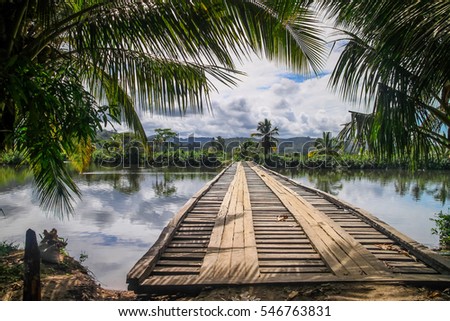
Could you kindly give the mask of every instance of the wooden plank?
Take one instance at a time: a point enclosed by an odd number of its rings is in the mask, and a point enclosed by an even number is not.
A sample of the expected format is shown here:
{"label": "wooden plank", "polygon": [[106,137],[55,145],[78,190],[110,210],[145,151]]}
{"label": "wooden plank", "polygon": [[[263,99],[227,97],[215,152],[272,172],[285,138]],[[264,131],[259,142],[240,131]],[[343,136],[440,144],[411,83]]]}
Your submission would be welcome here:
{"label": "wooden plank", "polygon": [[194,240],[209,241],[210,235],[208,234],[201,234],[193,233],[185,234],[187,235],[177,233],[174,237],[173,240],[179,240],[183,241],[188,240]]}
{"label": "wooden plank", "polygon": [[188,260],[194,260],[192,259],[202,260],[206,251],[202,251],[204,252],[190,252],[192,253],[186,252],[181,252],[177,253],[171,252],[166,252],[163,254],[158,262],[162,260],[174,259],[181,260],[181,259]]}
{"label": "wooden plank", "polygon": [[310,240],[309,239],[305,237],[304,239],[297,238],[294,243],[294,240],[286,239],[269,239],[265,238],[257,239],[257,243],[259,247],[260,244],[286,244],[291,245],[306,244],[310,244]]}
{"label": "wooden plank", "polygon": [[307,240],[308,244],[310,242],[309,241],[304,233],[302,234],[294,234],[290,233],[282,234],[277,234],[263,233],[265,234],[258,235],[256,236],[257,242],[261,241],[265,241],[269,242],[272,240],[283,240],[288,242],[297,243],[296,240]]}
{"label": "wooden plank", "polygon": [[236,192],[236,203],[234,219],[234,230],[232,236],[232,248],[230,266],[229,274],[230,282],[234,283],[238,283],[246,274],[245,265],[245,253],[244,246],[245,248],[244,231],[244,188],[246,185],[245,177],[245,173],[242,166],[240,162],[237,170],[239,177],[238,181],[239,187]]}
{"label": "wooden plank", "polygon": [[171,247],[167,247],[163,255],[165,255],[169,253],[187,253],[185,252],[194,253],[206,253],[206,248],[189,248]]}
{"label": "wooden plank", "polygon": [[231,182],[222,202],[222,204],[220,208],[212,231],[209,243],[207,248],[207,252],[204,259],[203,264],[200,269],[200,278],[204,280],[214,279],[215,274],[215,270],[216,264],[219,258],[219,253],[221,246],[223,235],[225,228],[227,215],[231,202],[233,192],[236,186],[237,178],[237,171],[236,171],[233,179]]}
{"label": "wooden plank", "polygon": [[237,202],[237,196],[239,188],[239,180],[240,176],[237,168],[235,178],[235,182],[233,183],[234,187],[232,191],[228,209],[225,214],[225,218],[223,232],[221,236],[217,258],[216,262],[214,263],[213,270],[212,278],[215,279],[228,280],[230,274],[231,266],[231,262],[233,247],[233,236],[235,228],[235,221]]}
{"label": "wooden plank", "polygon": [[421,267],[398,267],[400,268],[395,267],[394,271],[398,273],[419,274],[437,274],[438,272],[431,268]]}
{"label": "wooden plank", "polygon": [[[418,258],[424,261],[435,269],[444,273],[450,273],[450,260],[436,253],[427,247],[421,244],[395,229],[395,228],[387,224],[364,209],[354,206],[332,195],[311,187],[304,186],[288,178],[283,176],[283,179],[289,182],[289,183],[302,189],[318,195],[343,208],[348,210],[361,218],[368,223],[369,226],[373,227],[393,239],[408,251]],[[274,175],[281,176],[278,173],[268,170]]]}
{"label": "wooden plank", "polygon": [[398,253],[394,254],[388,254],[384,253],[378,254],[371,252],[379,259],[385,261],[409,261],[409,262],[413,261],[415,262],[413,258],[409,257],[409,256]]}
{"label": "wooden plank", "polygon": [[209,243],[209,239],[196,239],[193,238],[189,239],[182,239],[184,240],[174,239],[171,243],[171,245],[175,246],[178,245],[188,246],[196,244],[202,245],[205,244],[205,245]]}
{"label": "wooden plank", "polygon": [[206,249],[207,243],[188,243],[190,244],[183,242],[179,243],[175,243],[171,242],[171,244],[166,247],[169,248],[185,248],[183,249],[192,248],[199,248]]}
{"label": "wooden plank", "polygon": [[388,265],[391,266],[398,268],[404,268],[402,267],[410,268],[408,267],[415,268],[429,268],[421,262],[409,261],[393,261],[391,262],[387,262]]}
{"label": "wooden plank", "polygon": [[287,266],[291,267],[296,266],[315,266],[324,267],[325,265],[323,261],[321,260],[264,260],[259,263],[260,267],[283,267]]}
{"label": "wooden plank", "polygon": [[[283,253],[317,253],[311,246],[310,248],[298,249],[292,249],[283,248]],[[280,249],[267,248],[263,248],[259,247],[258,249],[258,253],[274,253],[274,250],[278,250]]]}
{"label": "wooden plank", "polygon": [[311,244],[312,243],[299,243],[295,244],[291,243],[287,244],[273,244],[268,243],[270,244],[258,244],[258,249],[267,248],[272,248],[280,250],[280,251],[285,248],[288,249],[293,248],[291,249],[298,248],[313,248]]}
{"label": "wooden plank", "polygon": [[166,274],[164,275],[171,274],[177,275],[190,274],[198,274],[199,272],[199,268],[195,267],[168,267],[160,266],[156,265],[152,270],[152,274],[157,275]]}
{"label": "wooden plank", "polygon": [[258,256],[260,261],[267,260],[278,260],[283,259],[287,260],[296,259],[307,259],[316,260],[321,258],[319,254],[315,253],[304,253],[300,254],[296,253],[259,253]]}
{"label": "wooden plank", "polygon": [[392,240],[387,238],[383,239],[379,239],[371,238],[369,239],[359,239],[359,242],[364,245],[367,244],[371,244],[390,245],[394,244],[396,243]]}
{"label": "wooden plank", "polygon": [[168,260],[160,259],[157,264],[156,266],[163,267],[161,266],[185,267],[183,266],[190,267],[195,267],[200,268],[200,267],[202,263],[200,261],[196,261],[176,260]]}
{"label": "wooden plank", "polygon": [[363,239],[369,239],[386,240],[390,240],[388,237],[382,234],[374,234],[376,233],[369,234],[363,233],[365,234],[355,233],[350,233],[356,240]]}
{"label": "wooden plank", "polygon": [[280,230],[276,230],[270,229],[262,232],[258,231],[257,237],[262,237],[275,238],[279,237],[296,238],[299,236],[305,236],[306,234],[301,230],[284,230],[286,231]]}
{"label": "wooden plank", "polygon": [[270,268],[260,268],[261,273],[300,273],[298,274],[305,273],[318,273],[322,272],[324,273],[329,272],[328,268],[324,267],[319,267],[313,266],[315,267],[290,267]]}
{"label": "wooden plank", "polygon": [[177,233],[180,234],[196,233],[194,232],[201,233],[210,234],[212,230],[214,225],[210,224],[211,225],[197,224],[181,224],[181,226],[177,229]]}
{"label": "wooden plank", "polygon": [[325,215],[316,209],[297,194],[271,177],[268,173],[264,174],[260,168],[251,167],[261,178],[277,195],[283,203],[291,212],[296,218],[319,252],[322,254],[332,270],[337,274],[342,272],[342,268],[347,271],[342,274],[359,274],[363,273],[368,274],[376,274],[386,270],[383,264],[378,260],[366,249],[362,245],[358,243],[344,230]]}

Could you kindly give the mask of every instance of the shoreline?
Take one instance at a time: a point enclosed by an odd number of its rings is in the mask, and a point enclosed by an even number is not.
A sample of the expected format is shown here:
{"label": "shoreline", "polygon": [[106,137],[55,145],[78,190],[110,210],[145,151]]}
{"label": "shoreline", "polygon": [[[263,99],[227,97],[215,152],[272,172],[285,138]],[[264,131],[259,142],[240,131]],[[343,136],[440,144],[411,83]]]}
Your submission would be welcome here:
{"label": "shoreline", "polygon": [[[334,283],[299,285],[260,286],[245,285],[230,287],[206,288],[198,293],[178,293],[166,295],[157,295],[139,296],[130,291],[103,289],[87,268],[70,256],[66,256],[62,264],[55,264],[41,263],[42,301],[141,301],[145,300],[154,301],[450,301],[450,285],[438,285],[366,283]],[[5,301],[22,301],[22,280],[7,284],[0,284],[4,290],[0,291],[0,300]],[[0,264],[21,264],[23,260],[23,250],[16,250],[7,255],[0,257]]]}

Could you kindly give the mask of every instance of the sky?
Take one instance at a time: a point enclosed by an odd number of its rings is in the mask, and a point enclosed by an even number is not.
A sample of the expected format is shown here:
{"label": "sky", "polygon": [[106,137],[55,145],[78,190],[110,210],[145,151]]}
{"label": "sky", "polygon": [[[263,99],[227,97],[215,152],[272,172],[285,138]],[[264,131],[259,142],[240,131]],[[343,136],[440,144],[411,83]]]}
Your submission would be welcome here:
{"label": "sky", "polygon": [[203,114],[190,114],[184,117],[141,114],[141,120],[148,136],[153,135],[155,128],[170,128],[185,138],[190,135],[212,137],[221,136],[225,138],[238,137],[250,137],[251,133],[255,132],[258,122],[266,118],[271,120],[273,126],[279,127],[280,138],[301,137],[320,137],[324,131],[331,131],[335,136],[350,118],[349,110],[361,110],[356,106],[343,100],[328,87],[330,76],[342,50],[342,46],[335,46],[329,57],[325,67],[318,77],[295,74],[285,68],[267,60],[257,58],[247,61],[236,68],[246,73],[236,87],[217,86],[220,91],[211,93],[211,112],[206,110]]}

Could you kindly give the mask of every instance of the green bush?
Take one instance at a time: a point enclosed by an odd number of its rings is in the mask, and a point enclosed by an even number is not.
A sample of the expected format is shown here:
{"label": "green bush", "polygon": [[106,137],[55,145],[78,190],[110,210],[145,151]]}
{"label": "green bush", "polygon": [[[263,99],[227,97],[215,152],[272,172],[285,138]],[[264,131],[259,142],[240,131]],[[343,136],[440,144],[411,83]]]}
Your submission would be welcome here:
{"label": "green bush", "polygon": [[439,236],[440,242],[442,246],[446,247],[450,247],[450,209],[447,214],[443,213],[443,211],[438,212],[440,213],[435,214],[435,218],[432,218],[436,225],[436,226],[437,227],[432,229],[432,233]]}
{"label": "green bush", "polygon": [[12,244],[14,243],[1,242],[0,245],[0,257],[8,255],[14,251],[15,251],[18,249],[18,245]]}
{"label": "green bush", "polygon": [[0,154],[0,163],[6,165],[18,165],[23,163],[24,159],[23,155],[22,154],[15,150],[10,149],[10,150],[5,151]]}

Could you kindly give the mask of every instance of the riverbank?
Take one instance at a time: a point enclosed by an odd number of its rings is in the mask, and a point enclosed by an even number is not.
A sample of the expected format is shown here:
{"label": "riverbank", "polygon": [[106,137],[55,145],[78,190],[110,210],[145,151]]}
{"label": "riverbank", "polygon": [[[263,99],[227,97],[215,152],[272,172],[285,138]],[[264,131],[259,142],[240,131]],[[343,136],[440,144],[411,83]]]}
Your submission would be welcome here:
{"label": "riverbank", "polygon": [[[71,257],[65,256],[62,264],[41,263],[41,293],[43,301],[92,301],[115,300],[135,300],[136,296],[133,292],[112,290],[104,289],[96,280],[93,274],[79,262]],[[0,299],[4,301],[12,301],[22,300],[23,282],[22,283],[23,259],[24,254],[23,250],[14,250],[9,253],[0,257],[0,269],[2,273],[0,280]]]}
{"label": "riverbank", "polygon": [[[138,297],[132,292],[106,289],[101,286],[89,270],[76,260],[67,256],[61,264],[41,263],[42,300],[49,301],[116,301],[147,300],[164,301],[168,300],[187,301],[193,300],[198,301],[292,301],[371,301],[450,301],[450,285],[436,285],[432,286],[397,284],[360,283],[334,283],[303,285],[275,286],[243,286],[216,288],[206,288],[199,293],[189,295],[180,293],[169,295],[156,295],[145,297]],[[23,250],[15,250],[0,258],[0,265],[5,273],[5,266],[17,275],[8,275],[3,274],[0,280],[0,300],[21,300],[22,293],[21,268],[23,261]]]}

